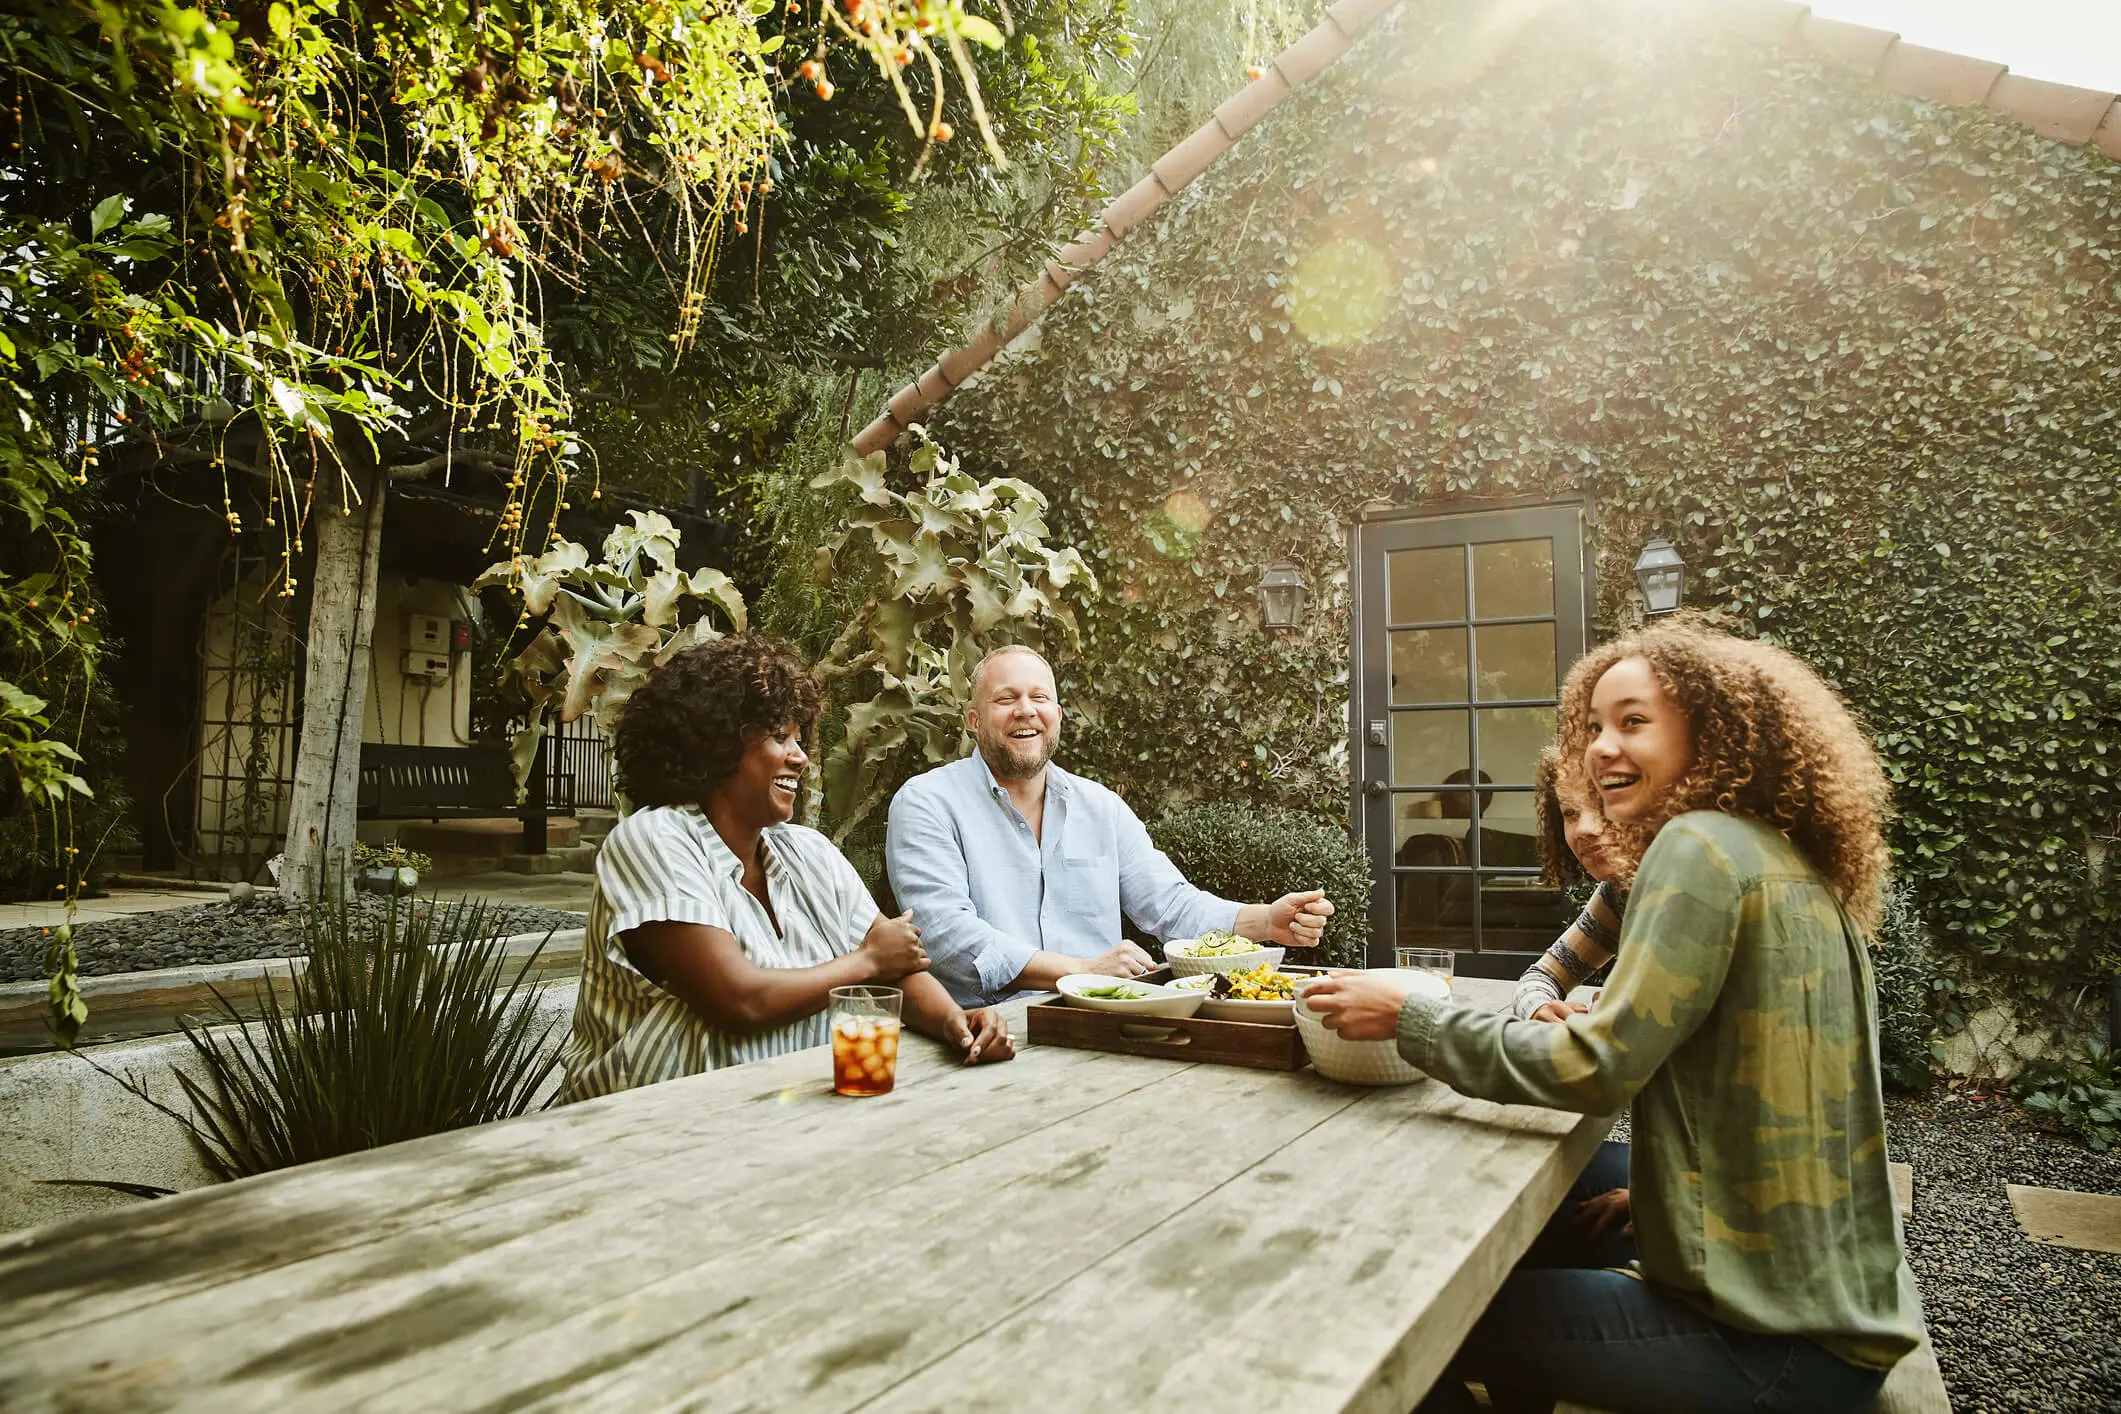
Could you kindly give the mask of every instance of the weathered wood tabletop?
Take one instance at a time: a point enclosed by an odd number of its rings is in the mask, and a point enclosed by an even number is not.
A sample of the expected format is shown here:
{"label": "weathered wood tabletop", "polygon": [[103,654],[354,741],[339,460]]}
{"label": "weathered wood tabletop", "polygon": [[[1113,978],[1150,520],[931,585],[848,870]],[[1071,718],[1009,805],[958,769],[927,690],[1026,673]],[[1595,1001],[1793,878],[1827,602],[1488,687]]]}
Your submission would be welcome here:
{"label": "weathered wood tabletop", "polygon": [[1421,1394],[1595,1146],[1607,1121],[1468,1100],[1433,1082],[1375,1091],[1294,1075],[1030,1046],[1011,1064],[965,1069],[909,1034],[894,1094],[873,1100],[833,1097],[824,1049],[20,1233],[0,1242],[0,1408],[10,1411],[691,1409],[695,1410],[1405,1410]]}

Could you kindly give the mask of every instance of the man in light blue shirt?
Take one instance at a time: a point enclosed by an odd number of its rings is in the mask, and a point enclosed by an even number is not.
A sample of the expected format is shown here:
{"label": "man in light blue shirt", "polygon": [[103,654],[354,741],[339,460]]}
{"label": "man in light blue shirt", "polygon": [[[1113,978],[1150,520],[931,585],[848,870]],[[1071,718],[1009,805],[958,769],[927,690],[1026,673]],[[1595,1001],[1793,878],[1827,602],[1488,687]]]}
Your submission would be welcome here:
{"label": "man in light blue shirt", "polygon": [[1289,894],[1271,904],[1238,904],[1195,889],[1153,843],[1138,818],[1114,791],[1050,765],[1062,721],[1052,669],[1028,647],[1009,647],[988,654],[975,673],[966,723],[978,742],[976,754],[917,776],[897,793],[889,809],[885,862],[899,906],[911,910],[935,975],[962,1004],[992,1004],[1027,990],[1049,990],[1059,976],[1087,971],[1131,978],[1156,965],[1142,949],[1119,938],[1121,913],[1158,939],[1190,938],[1215,928],[1293,947],[1314,947],[1333,908],[1321,891]]}

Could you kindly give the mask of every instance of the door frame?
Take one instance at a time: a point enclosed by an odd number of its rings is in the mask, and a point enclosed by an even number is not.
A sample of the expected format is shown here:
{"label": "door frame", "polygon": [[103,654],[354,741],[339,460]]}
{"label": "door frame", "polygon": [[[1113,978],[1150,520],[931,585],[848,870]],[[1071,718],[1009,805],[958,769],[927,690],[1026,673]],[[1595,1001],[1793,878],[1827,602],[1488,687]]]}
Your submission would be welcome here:
{"label": "door frame", "polygon": [[[1471,520],[1523,511],[1576,511],[1580,528],[1582,603],[1581,642],[1584,653],[1596,645],[1592,630],[1597,596],[1594,497],[1587,492],[1567,495],[1456,499],[1421,505],[1374,505],[1363,509],[1347,526],[1350,625],[1348,695],[1348,812],[1353,836],[1368,858],[1368,812],[1364,784],[1369,775],[1369,751],[1383,750],[1366,742],[1367,709],[1379,667],[1366,661],[1363,641],[1370,612],[1386,612],[1385,606],[1368,603],[1365,594],[1364,556],[1379,531],[1417,521]],[[1372,864],[1368,965],[1388,968],[1393,962],[1394,877],[1389,868],[1380,874]],[[1539,953],[1498,951],[1457,952],[1457,967],[1467,975],[1515,978]],[[1560,661],[1557,643],[1557,678],[1565,678],[1572,664]]]}

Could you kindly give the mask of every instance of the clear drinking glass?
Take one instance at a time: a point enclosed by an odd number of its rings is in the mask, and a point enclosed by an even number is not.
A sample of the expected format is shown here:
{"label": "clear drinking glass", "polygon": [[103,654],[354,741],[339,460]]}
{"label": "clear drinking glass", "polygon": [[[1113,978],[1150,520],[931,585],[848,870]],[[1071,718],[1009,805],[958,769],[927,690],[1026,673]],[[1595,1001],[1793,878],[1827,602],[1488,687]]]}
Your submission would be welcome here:
{"label": "clear drinking glass", "polygon": [[834,1088],[838,1094],[853,1096],[875,1096],[889,1093],[895,1085],[895,1067],[901,1032],[902,990],[883,986],[845,986],[830,990]]}
{"label": "clear drinking glass", "polygon": [[1454,975],[1454,953],[1448,949],[1433,949],[1401,947],[1395,949],[1395,966],[1400,969],[1429,972],[1440,976],[1449,988]]}

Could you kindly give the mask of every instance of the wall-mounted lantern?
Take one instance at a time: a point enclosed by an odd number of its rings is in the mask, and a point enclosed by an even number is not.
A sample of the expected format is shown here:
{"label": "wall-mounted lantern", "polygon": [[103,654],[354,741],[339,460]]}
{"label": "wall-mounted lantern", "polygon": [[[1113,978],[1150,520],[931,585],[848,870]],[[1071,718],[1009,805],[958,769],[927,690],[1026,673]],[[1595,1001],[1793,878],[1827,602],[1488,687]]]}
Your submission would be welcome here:
{"label": "wall-mounted lantern", "polygon": [[1275,630],[1293,630],[1301,624],[1309,590],[1297,567],[1284,560],[1268,567],[1258,586],[1262,621],[1265,627]]}
{"label": "wall-mounted lantern", "polygon": [[1680,606],[1683,595],[1685,564],[1671,543],[1656,537],[1646,544],[1634,566],[1634,573],[1644,599],[1646,616],[1655,617],[1675,612]]}

